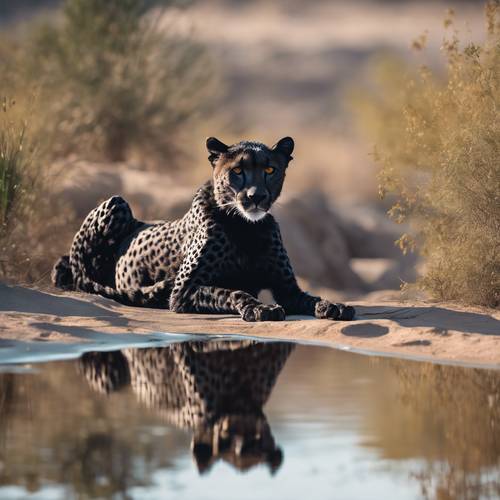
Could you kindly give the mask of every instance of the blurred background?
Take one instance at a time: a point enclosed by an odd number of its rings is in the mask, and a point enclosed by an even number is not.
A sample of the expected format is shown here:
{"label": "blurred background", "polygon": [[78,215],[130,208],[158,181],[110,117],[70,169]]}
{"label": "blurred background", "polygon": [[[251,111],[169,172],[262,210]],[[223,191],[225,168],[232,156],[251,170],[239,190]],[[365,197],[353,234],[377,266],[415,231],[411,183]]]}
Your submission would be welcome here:
{"label": "blurred background", "polygon": [[443,53],[443,39],[460,35],[460,46],[486,41],[485,3],[474,1],[426,1],[230,0],[194,1],[114,0],[22,0],[0,3],[0,64],[3,105],[3,144],[20,174],[8,174],[5,160],[2,210],[3,234],[0,264],[4,279],[41,284],[45,283],[55,257],[68,250],[71,238],[85,214],[103,199],[117,192],[129,200],[138,218],[160,219],[181,216],[196,188],[212,174],[203,142],[211,134],[228,143],[251,138],[271,145],[286,134],[295,138],[296,148],[282,198],[274,210],[297,274],[306,286],[330,296],[349,298],[358,296],[397,297],[402,283],[415,281],[420,264],[416,252],[403,253],[395,241],[411,227],[411,220],[390,220],[386,213],[397,201],[395,197],[380,199],[375,148],[381,127],[392,130],[390,144],[404,141],[405,122],[395,120],[391,104],[400,102],[408,82],[423,64],[437,82],[446,80],[448,61]]}

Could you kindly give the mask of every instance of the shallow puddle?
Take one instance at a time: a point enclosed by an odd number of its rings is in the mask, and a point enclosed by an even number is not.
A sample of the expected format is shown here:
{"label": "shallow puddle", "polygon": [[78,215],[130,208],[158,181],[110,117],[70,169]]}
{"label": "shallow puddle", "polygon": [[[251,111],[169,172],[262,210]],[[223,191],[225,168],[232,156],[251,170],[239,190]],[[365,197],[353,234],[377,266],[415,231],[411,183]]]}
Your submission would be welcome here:
{"label": "shallow puddle", "polygon": [[268,342],[213,341],[176,343],[165,347],[86,353],[79,360],[3,367],[0,377],[0,498],[73,498],[272,499],[500,498],[500,372],[364,356],[327,348]]}

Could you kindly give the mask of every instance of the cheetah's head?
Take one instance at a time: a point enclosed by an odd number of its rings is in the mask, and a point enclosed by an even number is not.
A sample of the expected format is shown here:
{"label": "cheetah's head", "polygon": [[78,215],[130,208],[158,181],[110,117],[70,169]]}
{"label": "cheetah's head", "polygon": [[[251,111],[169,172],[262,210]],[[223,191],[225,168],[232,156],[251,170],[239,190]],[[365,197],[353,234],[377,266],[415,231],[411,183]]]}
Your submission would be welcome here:
{"label": "cheetah's head", "polygon": [[228,146],[214,137],[209,137],[206,143],[209,154],[209,160],[213,168],[214,195],[218,206],[227,212],[236,214],[251,222],[256,222],[264,218],[274,202],[280,195],[284,180],[287,167],[292,158],[294,143],[292,138],[286,137],[278,141],[276,145],[271,148],[259,142],[244,141]]}

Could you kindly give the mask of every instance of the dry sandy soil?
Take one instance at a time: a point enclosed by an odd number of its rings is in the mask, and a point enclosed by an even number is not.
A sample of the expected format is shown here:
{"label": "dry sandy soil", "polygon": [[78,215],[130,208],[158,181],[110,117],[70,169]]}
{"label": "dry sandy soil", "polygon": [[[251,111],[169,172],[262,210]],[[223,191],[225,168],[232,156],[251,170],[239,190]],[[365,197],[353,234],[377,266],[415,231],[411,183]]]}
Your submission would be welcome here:
{"label": "dry sandy soil", "polygon": [[419,302],[398,302],[366,301],[354,302],[357,312],[357,320],[348,323],[291,316],[286,322],[247,323],[234,316],[222,315],[181,315],[162,310],[126,307],[102,297],[73,293],[61,293],[0,285],[0,362],[21,362],[42,357],[46,358],[57,354],[70,355],[97,348],[116,349],[125,343],[143,344],[158,341],[176,340],[186,338],[164,334],[232,334],[274,339],[314,342],[362,352],[411,357],[417,359],[461,363],[500,368],[500,311],[482,309],[462,308],[449,304],[434,304]]}

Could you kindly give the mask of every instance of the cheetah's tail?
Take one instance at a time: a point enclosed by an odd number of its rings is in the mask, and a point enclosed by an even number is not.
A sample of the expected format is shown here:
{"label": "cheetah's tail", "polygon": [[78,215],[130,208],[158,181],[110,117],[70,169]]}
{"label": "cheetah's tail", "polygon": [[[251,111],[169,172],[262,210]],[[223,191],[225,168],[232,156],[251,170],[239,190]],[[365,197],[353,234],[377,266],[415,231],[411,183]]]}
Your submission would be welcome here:
{"label": "cheetah's tail", "polygon": [[121,297],[122,294],[113,288],[104,286],[98,283],[88,279],[83,280],[79,279],[75,280],[71,268],[70,259],[68,255],[62,255],[57,261],[53,267],[51,274],[51,280],[53,285],[64,290],[81,290],[90,293],[102,295],[108,298],[112,298],[121,302],[125,302],[128,297]]}
{"label": "cheetah's tail", "polygon": [[68,255],[64,255],[58,259],[52,270],[51,277],[52,284],[57,287],[66,290],[80,290],[88,293],[100,295],[106,298],[112,299],[123,304],[136,306],[165,308],[168,307],[168,297],[170,291],[165,282],[160,282],[153,286],[149,287],[121,291],[111,287],[103,285],[90,279],[86,278],[74,280]]}
{"label": "cheetah's tail", "polygon": [[51,274],[51,280],[54,286],[66,290],[74,290],[75,288],[69,259],[69,255],[62,255],[57,261],[53,267]]}
{"label": "cheetah's tail", "polygon": [[170,294],[170,286],[165,282],[159,282],[152,286],[134,289],[124,290],[120,290],[107,286],[101,284],[89,279],[79,279],[75,285],[76,289],[84,291],[88,293],[100,295],[106,298],[112,299],[125,305],[162,308],[168,308],[168,298]]}

